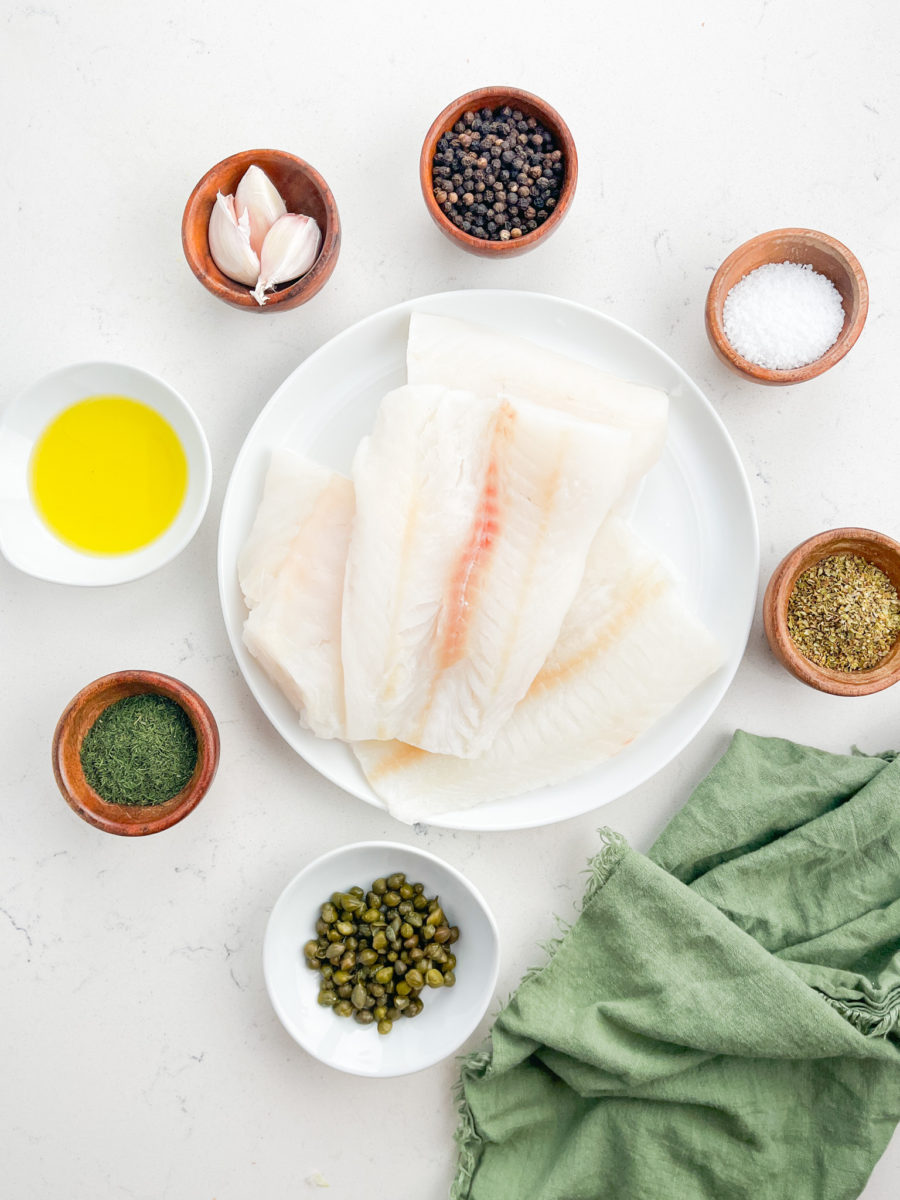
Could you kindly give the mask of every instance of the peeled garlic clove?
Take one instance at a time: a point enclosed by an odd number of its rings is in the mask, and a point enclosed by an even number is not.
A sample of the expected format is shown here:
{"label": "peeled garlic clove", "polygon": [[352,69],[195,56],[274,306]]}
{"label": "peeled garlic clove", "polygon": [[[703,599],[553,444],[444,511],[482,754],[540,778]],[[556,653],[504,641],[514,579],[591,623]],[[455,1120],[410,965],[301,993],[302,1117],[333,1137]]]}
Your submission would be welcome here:
{"label": "peeled garlic clove", "polygon": [[312,217],[296,214],[285,214],[274,223],[265,238],[260,257],[260,273],[253,295],[261,306],[266,302],[265,292],[270,291],[280,284],[296,280],[310,269],[318,256],[322,238],[318,225]]}
{"label": "peeled garlic clove", "polygon": [[255,253],[259,256],[265,236],[274,223],[287,212],[286,206],[281,196],[264,171],[256,165],[251,165],[240,180],[234,198],[237,213],[247,212],[250,224],[250,243]]}
{"label": "peeled garlic clove", "polygon": [[234,281],[249,286],[257,282],[260,272],[260,262],[250,243],[250,219],[245,211],[238,217],[236,213],[234,195],[224,196],[218,191],[209,224],[208,237],[211,256],[220,271]]}

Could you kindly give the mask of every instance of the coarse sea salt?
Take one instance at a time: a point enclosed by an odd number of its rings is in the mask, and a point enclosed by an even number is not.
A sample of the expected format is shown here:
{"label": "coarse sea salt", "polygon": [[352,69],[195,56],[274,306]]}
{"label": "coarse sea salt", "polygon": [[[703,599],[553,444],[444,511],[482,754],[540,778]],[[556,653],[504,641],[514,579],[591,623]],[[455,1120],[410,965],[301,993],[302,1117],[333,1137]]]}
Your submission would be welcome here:
{"label": "coarse sea salt", "polygon": [[836,341],[844,322],[844,311],[840,294],[830,279],[814,270],[811,265],[786,262],[766,264],[748,273],[728,292],[723,309],[723,321],[726,337],[738,354],[756,365],[771,369],[784,370],[804,366],[821,357]]}

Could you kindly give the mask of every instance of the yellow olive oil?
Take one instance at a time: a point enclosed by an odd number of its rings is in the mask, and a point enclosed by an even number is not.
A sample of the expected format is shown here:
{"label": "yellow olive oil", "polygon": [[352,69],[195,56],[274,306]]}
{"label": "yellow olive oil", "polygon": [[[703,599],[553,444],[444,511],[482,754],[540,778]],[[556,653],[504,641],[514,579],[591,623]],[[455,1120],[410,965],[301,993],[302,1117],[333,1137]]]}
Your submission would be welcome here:
{"label": "yellow olive oil", "polygon": [[184,449],[170,424],[153,409],[136,400],[119,395],[98,395],[83,399],[61,412],[43,431],[35,445],[30,463],[30,483],[34,502],[42,518],[56,536],[77,549],[105,556],[133,552],[156,539],[173,523],[187,491],[188,467]]}

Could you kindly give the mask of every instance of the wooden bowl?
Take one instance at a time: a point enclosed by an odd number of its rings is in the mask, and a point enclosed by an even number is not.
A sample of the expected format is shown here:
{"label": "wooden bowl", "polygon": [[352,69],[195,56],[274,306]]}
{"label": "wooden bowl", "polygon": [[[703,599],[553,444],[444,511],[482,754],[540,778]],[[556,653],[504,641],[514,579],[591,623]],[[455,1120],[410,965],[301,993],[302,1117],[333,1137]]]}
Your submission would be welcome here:
{"label": "wooden bowl", "polygon": [[[60,718],[53,737],[52,755],[54,774],[62,795],[78,815],[105,832],[127,836],[140,836],[160,832],[179,822],[195,808],[208,790],[216,773],[219,757],[219,736],[216,722],[206,702],[186,684],[166,675],[146,670],[125,670],[99,678],[82,689],[69,704]],[[181,792],[162,804],[152,807],[125,806],[106,802],[89,785],[83,773],[80,757],[82,741],[101,713],[110,705],[128,696],[148,693],[164,696],[177,702],[188,715],[197,737],[198,755],[192,778]]]}
{"label": "wooden bowl", "polygon": [[[182,245],[187,262],[198,279],[217,298],[233,306],[255,312],[269,312],[291,309],[305,303],[320,291],[332,274],[337,262],[341,238],[339,217],[334,197],[322,176],[302,159],[279,150],[259,149],[241,152],[219,162],[200,179],[187,201],[182,222]],[[208,240],[208,227],[217,192],[227,195],[234,193],[242,176],[250,165],[257,165],[267,174],[285,202],[288,212],[308,215],[316,220],[322,233],[322,244],[317,258],[311,269],[296,282],[284,285],[268,295],[264,306],[260,306],[247,287],[232,280],[222,273],[212,260]]]}
{"label": "wooden bowl", "polygon": [[[803,382],[822,374],[842,359],[857,341],[865,322],[868,308],[868,285],[859,262],[847,247],[824,233],[802,228],[784,228],[759,235],[742,244],[726,258],[714,276],[708,293],[705,311],[706,329],[711,345],[721,360],[730,368],[747,379],[769,385],[787,385]],[[730,344],[724,331],[723,312],[725,300],[731,288],[750,272],[765,264],[786,262],[811,265],[814,270],[828,277],[841,295],[845,314],[843,326],[835,343],[819,358],[804,366],[782,370],[762,367],[739,355]]]}
{"label": "wooden bowl", "polygon": [[[483,87],[469,92],[450,103],[433,122],[425,138],[420,157],[419,173],[422,192],[429,214],[440,230],[455,244],[471,253],[488,258],[511,257],[531,250],[555,231],[565,216],[572,202],[577,182],[578,166],[575,143],[567,126],[555,109],[538,97],[521,89],[506,87]],[[552,213],[540,227],[514,240],[492,241],[475,237],[459,229],[443,212],[434,197],[432,170],[434,154],[440,137],[453,128],[464,112],[484,108],[496,109],[507,105],[536,118],[553,134],[558,147],[562,152],[565,166],[559,199]]]}
{"label": "wooden bowl", "polygon": [[900,639],[896,641],[886,657],[872,670],[853,672],[840,672],[819,666],[802,655],[788,632],[787,619],[788,602],[798,577],[817,562],[834,554],[856,554],[880,568],[900,592],[900,544],[880,533],[862,528],[842,528],[823,532],[803,542],[787,555],[773,573],[766,590],[763,605],[765,631],[772,651],[785,667],[802,682],[821,691],[840,696],[859,696],[873,693],[891,686],[900,679]]}

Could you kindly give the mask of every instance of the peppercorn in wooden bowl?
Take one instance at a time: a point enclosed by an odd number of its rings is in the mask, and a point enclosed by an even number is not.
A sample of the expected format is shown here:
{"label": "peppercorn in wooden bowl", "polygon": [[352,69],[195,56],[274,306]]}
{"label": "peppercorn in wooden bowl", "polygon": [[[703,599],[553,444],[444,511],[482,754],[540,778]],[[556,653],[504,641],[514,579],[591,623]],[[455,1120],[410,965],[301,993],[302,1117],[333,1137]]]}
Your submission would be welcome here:
{"label": "peppercorn in wooden bowl", "polygon": [[[706,299],[705,318],[707,334],[714,351],[724,364],[747,380],[768,385],[789,385],[807,381],[822,374],[842,359],[857,341],[866,320],[868,305],[868,288],[866,278],[858,260],[846,246],[824,233],[804,228],[784,228],[761,234],[742,244],[725,259],[714,276]],[[742,356],[730,342],[726,333],[723,312],[728,294],[743,278],[761,266],[786,262],[810,266],[814,271],[830,280],[840,294],[845,319],[835,342],[819,357],[805,365],[787,369],[775,369],[759,365]]]}
{"label": "peppercorn in wooden bowl", "polygon": [[[863,696],[885,689],[900,680],[900,637],[896,638],[884,656],[869,669],[848,671],[833,669],[807,658],[792,635],[789,626],[791,599],[798,581],[806,571],[827,559],[837,556],[854,556],[879,569],[900,595],[900,543],[880,533],[863,528],[842,528],[823,532],[801,543],[782,560],[770,579],[763,602],[764,627],[771,649],[782,664],[797,678],[809,686],[837,696]],[[870,637],[865,623],[861,622],[861,638]]]}
{"label": "peppercorn in wooden bowl", "polygon": [[[473,254],[488,257],[505,257],[525,253],[547,238],[558,227],[571,205],[577,182],[578,165],[575,144],[567,125],[553,107],[538,97],[520,89],[499,86],[476,89],[456,99],[439,114],[427,133],[420,156],[420,183],[427,210],[439,229],[454,243]],[[544,144],[549,133],[551,149]]]}
{"label": "peppercorn in wooden bowl", "polygon": [[[279,150],[260,149],[241,152],[219,162],[202,177],[189,197],[182,219],[182,245],[188,264],[196,277],[211,294],[228,304],[249,311],[268,312],[292,309],[307,302],[321,290],[335,269],[340,249],[341,229],[336,202],[324,178],[303,159]],[[321,230],[322,243],[313,266],[295,282],[283,285],[268,295],[264,305],[257,303],[248,287],[234,281],[224,274],[212,259],[209,243],[209,224],[218,191],[227,196],[233,194],[245,172],[252,164],[264,171],[283,199],[289,212],[313,217]]]}
{"label": "peppercorn in wooden bowl", "polygon": [[[167,675],[145,670],[125,670],[101,677],[86,686],[71,701],[60,718],[53,737],[52,759],[55,778],[63,797],[78,815],[104,832],[127,836],[149,835],[169,828],[183,819],[197,806],[211,785],[219,761],[219,737],[216,722],[206,702],[187,685]],[[83,743],[101,716],[119,702],[129,697],[161,697],[176,704],[187,718],[196,740],[195,762],[189,778],[176,794],[160,803],[135,805],[107,802],[88,782],[82,760]]]}

